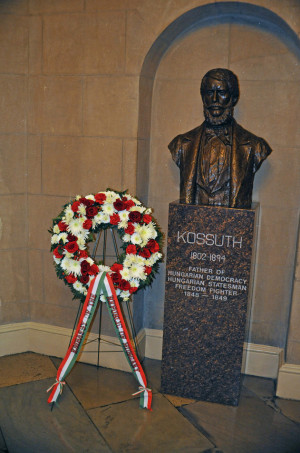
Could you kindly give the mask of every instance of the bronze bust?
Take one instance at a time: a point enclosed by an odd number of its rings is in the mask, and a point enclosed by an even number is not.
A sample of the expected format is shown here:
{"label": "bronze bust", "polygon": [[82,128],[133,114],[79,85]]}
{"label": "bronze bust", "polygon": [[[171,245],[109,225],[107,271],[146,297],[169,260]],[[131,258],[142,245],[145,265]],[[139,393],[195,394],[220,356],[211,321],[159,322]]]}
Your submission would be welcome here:
{"label": "bronze bust", "polygon": [[238,101],[239,95],[239,88],[237,76],[231,70],[218,68],[208,71],[202,79],[200,92],[202,97],[205,121],[198,127],[184,134],[179,135],[172,140],[169,146],[173,159],[180,169],[180,203],[231,207],[251,209],[253,183],[255,174],[272,150],[264,139],[258,137],[238,125],[233,117],[233,110]]}

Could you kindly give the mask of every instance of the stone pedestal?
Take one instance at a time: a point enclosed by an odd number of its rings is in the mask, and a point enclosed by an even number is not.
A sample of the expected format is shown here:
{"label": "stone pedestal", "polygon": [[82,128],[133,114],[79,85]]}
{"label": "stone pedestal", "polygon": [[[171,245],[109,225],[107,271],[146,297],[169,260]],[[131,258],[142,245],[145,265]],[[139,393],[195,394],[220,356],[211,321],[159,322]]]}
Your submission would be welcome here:
{"label": "stone pedestal", "polygon": [[169,205],[169,219],[163,345],[161,390],[165,393],[208,401],[237,406],[239,399],[242,357],[246,323],[255,219],[255,210],[236,209],[182,204],[174,202]]}

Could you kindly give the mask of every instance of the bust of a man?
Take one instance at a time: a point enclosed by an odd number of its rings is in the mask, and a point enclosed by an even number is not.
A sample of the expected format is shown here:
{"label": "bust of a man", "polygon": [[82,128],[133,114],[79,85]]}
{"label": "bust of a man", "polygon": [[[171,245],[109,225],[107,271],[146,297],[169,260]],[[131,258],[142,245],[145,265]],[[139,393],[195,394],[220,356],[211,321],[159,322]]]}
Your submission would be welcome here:
{"label": "bust of a man", "polygon": [[173,159],[180,169],[180,201],[183,203],[230,207],[237,208],[251,208],[254,176],[262,163],[272,151],[266,141],[247,131],[237,124],[233,117],[233,110],[239,99],[239,88],[237,76],[231,70],[218,68],[208,71],[202,80],[200,89],[203,103],[205,122],[198,127],[184,134],[179,135],[172,140],[169,146]]}

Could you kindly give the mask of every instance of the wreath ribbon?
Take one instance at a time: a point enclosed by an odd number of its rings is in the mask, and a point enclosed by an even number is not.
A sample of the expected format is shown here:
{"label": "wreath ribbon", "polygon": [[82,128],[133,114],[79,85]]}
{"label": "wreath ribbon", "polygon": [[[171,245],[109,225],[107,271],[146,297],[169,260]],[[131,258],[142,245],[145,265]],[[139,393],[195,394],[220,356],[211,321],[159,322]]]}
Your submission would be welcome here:
{"label": "wreath ribbon", "polygon": [[101,272],[91,281],[78,324],[70,345],[66,354],[57,372],[56,381],[47,391],[51,391],[50,395],[48,399],[48,403],[55,403],[62,392],[65,378],[71,371],[81,350],[92,319],[100,299],[102,293],[105,297],[105,302],[122,347],[131,369],[139,384],[139,391],[133,395],[140,394],[140,407],[151,410],[152,394],[151,389],[147,388],[147,381],[143,369],[132,346],[113,283],[108,273]]}

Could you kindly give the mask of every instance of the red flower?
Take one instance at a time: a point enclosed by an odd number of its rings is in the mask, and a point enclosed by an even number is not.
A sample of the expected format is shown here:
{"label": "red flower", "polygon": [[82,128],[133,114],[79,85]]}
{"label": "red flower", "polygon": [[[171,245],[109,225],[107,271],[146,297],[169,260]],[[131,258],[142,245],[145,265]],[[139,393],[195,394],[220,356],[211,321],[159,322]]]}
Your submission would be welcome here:
{"label": "red flower", "polygon": [[135,254],[133,255],[137,254],[137,250],[135,245],[131,244],[127,246],[126,251],[127,254]]}
{"label": "red flower", "polygon": [[[128,211],[131,207],[135,206],[135,204],[132,200],[128,200],[125,202],[126,208]],[[123,199],[124,201],[124,198]]]}
{"label": "red flower", "polygon": [[127,228],[125,229],[125,233],[131,235],[134,233],[135,229],[135,228],[132,223],[129,223]]}
{"label": "red flower", "polygon": [[78,246],[77,242],[73,241],[74,242],[70,242],[65,245],[65,249],[70,253],[74,253],[79,249]]}
{"label": "red flower", "polygon": [[117,199],[113,204],[114,208],[118,211],[122,211],[126,209],[126,205],[121,199]]}
{"label": "red flower", "polygon": [[65,277],[65,278],[68,283],[71,284],[75,283],[77,281],[77,277],[76,277],[72,274],[69,275]]}
{"label": "red flower", "polygon": [[111,267],[111,271],[116,272],[117,272],[123,269],[123,265],[118,263],[114,263]]}
{"label": "red flower", "polygon": [[93,264],[88,271],[88,274],[91,275],[97,275],[99,273],[99,269],[97,265],[95,264]]}
{"label": "red flower", "polygon": [[150,239],[147,244],[147,248],[149,248],[149,250],[153,253],[158,252],[159,250],[159,245],[154,239]]}
{"label": "red flower", "polygon": [[54,256],[58,259],[62,258],[63,256],[63,254],[58,250],[62,250],[61,249],[58,245],[58,247],[56,247],[53,251]]}
{"label": "red flower", "polygon": [[149,266],[145,266],[145,267],[144,271],[146,275],[148,275],[152,272],[152,268]]}
{"label": "red flower", "polygon": [[72,205],[71,209],[72,209],[73,212],[77,212],[78,210],[79,204],[80,206],[80,201],[75,201]]}
{"label": "red flower", "polygon": [[88,206],[86,209],[86,215],[89,219],[94,217],[98,212],[98,208],[95,206]]}
{"label": "red flower", "polygon": [[89,281],[89,275],[87,274],[83,274],[80,279],[80,282],[84,284],[87,284]]}
{"label": "red flower", "polygon": [[67,229],[67,224],[65,222],[61,221],[58,223],[59,230],[62,232],[62,231],[66,231]]}
{"label": "red flower", "polygon": [[151,222],[152,218],[150,215],[146,214],[143,216],[143,222],[147,224],[149,224]]}
{"label": "red flower", "polygon": [[112,225],[116,225],[120,222],[120,218],[118,214],[112,214],[114,215],[110,216],[110,222]]}
{"label": "red flower", "polygon": [[106,195],[103,193],[97,193],[99,194],[95,194],[95,198],[96,202],[100,203],[98,204],[102,204],[104,203],[106,199]]}
{"label": "red flower", "polygon": [[123,279],[122,278],[118,285],[120,289],[126,291],[130,289],[130,283],[127,281]]}
{"label": "red flower", "polygon": [[82,258],[86,258],[88,257],[88,253],[84,250],[80,250],[79,253],[79,257]]}
{"label": "red flower", "polygon": [[130,294],[131,294],[137,291],[138,289],[138,287],[130,287],[129,290]]}
{"label": "red flower", "polygon": [[151,255],[151,253],[149,249],[145,248],[143,250],[139,252],[139,255],[145,258],[149,258]]}
{"label": "red flower", "polygon": [[85,205],[87,207],[91,206],[93,203],[93,201],[89,199],[87,199],[84,197],[83,197],[79,199],[79,203],[81,203]]}
{"label": "red flower", "polygon": [[74,235],[69,233],[67,237],[68,241],[71,242],[77,241],[78,238]]}
{"label": "red flower", "polygon": [[89,219],[88,219],[84,221],[83,226],[84,229],[90,230],[92,226],[92,221]]}
{"label": "red flower", "polygon": [[119,272],[115,272],[113,273],[112,273],[111,277],[113,282],[117,284],[121,281],[121,274],[120,276]]}
{"label": "red flower", "polygon": [[132,211],[129,213],[129,217],[130,221],[137,223],[139,223],[141,220],[142,216],[140,212],[138,211]]}
{"label": "red flower", "polygon": [[81,273],[84,274],[88,273],[91,267],[89,263],[85,260],[81,262]]}

